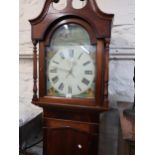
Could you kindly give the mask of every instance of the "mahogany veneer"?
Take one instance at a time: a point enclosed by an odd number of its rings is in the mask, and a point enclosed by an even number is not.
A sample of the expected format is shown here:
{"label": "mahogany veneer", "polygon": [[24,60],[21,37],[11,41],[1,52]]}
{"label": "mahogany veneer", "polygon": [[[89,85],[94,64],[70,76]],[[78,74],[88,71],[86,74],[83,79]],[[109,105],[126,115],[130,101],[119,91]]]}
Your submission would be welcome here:
{"label": "mahogany veneer", "polygon": [[[112,20],[114,15],[101,12],[98,8],[95,0],[88,0],[86,6],[81,9],[74,9],[72,6],[72,0],[67,0],[67,6],[62,10],[55,10],[52,6],[55,0],[46,0],[43,9],[41,13],[37,18],[30,20],[32,28],[32,41],[34,46],[33,53],[33,77],[34,81],[33,90],[33,96],[32,103],[39,106],[43,107],[44,112],[43,119],[44,143],[44,155],[97,155],[98,149],[98,142],[99,114],[104,111],[108,110],[108,94],[109,52],[109,48],[111,33]],[[45,61],[45,47],[49,45],[50,39],[57,28],[64,24],[68,24],[70,23],[78,24],[81,26],[88,32],[90,38],[91,44],[95,44],[97,48],[96,53],[96,90],[95,99],[79,99],[69,98],[71,99],[48,96],[46,94],[46,88]],[[39,50],[39,90],[37,87],[37,76],[38,72],[37,67],[37,50]],[[37,49],[37,44],[39,44],[39,49]]]}

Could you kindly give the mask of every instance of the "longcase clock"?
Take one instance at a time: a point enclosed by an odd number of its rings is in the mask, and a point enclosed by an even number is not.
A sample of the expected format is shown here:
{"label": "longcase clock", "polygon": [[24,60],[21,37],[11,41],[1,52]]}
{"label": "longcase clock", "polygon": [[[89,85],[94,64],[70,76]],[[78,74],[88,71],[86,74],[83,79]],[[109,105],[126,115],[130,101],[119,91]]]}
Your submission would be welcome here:
{"label": "longcase clock", "polygon": [[[53,6],[54,3],[59,3],[59,0],[46,0],[42,12],[37,18],[30,20],[32,28],[32,41],[34,46],[33,53],[33,77],[34,81],[33,90],[33,96],[32,103],[43,108],[43,132],[44,136],[43,143],[43,155],[98,155],[99,117],[100,113],[108,110],[108,74],[109,52],[109,48],[113,15],[114,14],[108,14],[101,12],[98,8],[95,0],[87,0],[86,5],[80,9],[73,9],[72,0],[67,0],[67,6],[62,10],[56,10]],[[39,55],[39,66],[37,66],[37,51]]]}

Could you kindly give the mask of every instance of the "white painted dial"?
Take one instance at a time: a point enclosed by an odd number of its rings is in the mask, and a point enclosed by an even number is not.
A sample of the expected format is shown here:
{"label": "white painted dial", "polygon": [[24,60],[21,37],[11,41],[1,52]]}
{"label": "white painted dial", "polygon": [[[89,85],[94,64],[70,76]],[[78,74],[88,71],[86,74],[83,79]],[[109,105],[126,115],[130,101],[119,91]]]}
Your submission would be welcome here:
{"label": "white painted dial", "polygon": [[50,60],[49,66],[48,69],[48,77],[51,84],[59,93],[69,98],[73,96],[73,95],[77,95],[82,93],[89,89],[91,87],[95,77],[95,67],[94,62],[90,55],[89,51],[83,46],[68,46],[66,47],[59,47],[58,51],[56,53]]}

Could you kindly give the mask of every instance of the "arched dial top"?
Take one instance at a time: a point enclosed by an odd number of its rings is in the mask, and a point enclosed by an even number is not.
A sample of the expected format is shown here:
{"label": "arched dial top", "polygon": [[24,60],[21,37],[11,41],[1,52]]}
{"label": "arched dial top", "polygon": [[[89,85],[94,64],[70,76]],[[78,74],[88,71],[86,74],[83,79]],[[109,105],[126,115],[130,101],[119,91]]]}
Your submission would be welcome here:
{"label": "arched dial top", "polygon": [[75,24],[64,24],[56,30],[54,34],[52,36],[50,43],[50,45],[46,47],[46,82],[47,80],[46,85],[47,95],[50,96],[62,97],[71,98],[94,98],[95,96],[95,87],[96,65],[96,46],[90,44],[90,41],[89,36],[86,30],[79,25]]}

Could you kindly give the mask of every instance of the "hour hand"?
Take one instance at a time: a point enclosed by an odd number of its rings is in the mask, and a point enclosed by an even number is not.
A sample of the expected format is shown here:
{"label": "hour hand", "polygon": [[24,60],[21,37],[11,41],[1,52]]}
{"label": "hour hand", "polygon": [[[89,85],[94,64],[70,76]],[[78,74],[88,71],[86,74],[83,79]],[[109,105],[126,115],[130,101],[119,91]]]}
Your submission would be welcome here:
{"label": "hour hand", "polygon": [[70,75],[72,75],[74,79],[75,77],[75,75],[73,73],[73,66],[69,71],[67,75],[66,74],[66,78]]}

